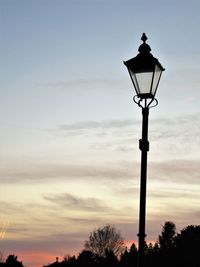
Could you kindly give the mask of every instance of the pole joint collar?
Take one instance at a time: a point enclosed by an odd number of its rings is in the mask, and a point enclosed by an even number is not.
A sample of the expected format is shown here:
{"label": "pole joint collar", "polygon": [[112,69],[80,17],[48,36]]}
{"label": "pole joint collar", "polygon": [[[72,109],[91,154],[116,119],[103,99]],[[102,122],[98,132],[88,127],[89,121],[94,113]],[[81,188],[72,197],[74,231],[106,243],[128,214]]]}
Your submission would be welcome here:
{"label": "pole joint collar", "polygon": [[144,239],[147,235],[144,233],[138,233],[137,236],[140,237],[144,237]]}
{"label": "pole joint collar", "polygon": [[148,140],[144,140],[140,139],[139,142],[139,149],[142,151],[149,151],[149,141]]}

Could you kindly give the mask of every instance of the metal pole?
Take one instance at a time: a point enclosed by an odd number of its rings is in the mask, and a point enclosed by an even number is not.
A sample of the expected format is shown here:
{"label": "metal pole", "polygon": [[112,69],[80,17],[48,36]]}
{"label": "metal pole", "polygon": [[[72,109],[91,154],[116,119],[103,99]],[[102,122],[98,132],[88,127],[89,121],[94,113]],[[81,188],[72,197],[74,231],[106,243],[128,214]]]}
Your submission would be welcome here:
{"label": "metal pole", "polygon": [[149,151],[148,132],[148,122],[149,108],[145,106],[142,110],[143,119],[142,122],[142,139],[139,140],[139,147],[141,151],[141,170],[140,191],[140,202],[139,219],[139,223],[138,244],[138,267],[144,267],[144,258],[145,238],[146,237],[145,230],[145,223],[146,203],[146,192],[147,172],[147,152]]}

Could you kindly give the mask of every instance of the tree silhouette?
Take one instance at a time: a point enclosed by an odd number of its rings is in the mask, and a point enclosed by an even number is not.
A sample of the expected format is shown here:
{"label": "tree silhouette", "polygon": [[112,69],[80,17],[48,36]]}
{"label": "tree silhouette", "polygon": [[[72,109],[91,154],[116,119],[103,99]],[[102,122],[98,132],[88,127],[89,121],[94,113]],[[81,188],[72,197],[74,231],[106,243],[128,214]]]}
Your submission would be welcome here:
{"label": "tree silhouette", "polygon": [[119,231],[117,231],[115,227],[110,225],[106,225],[102,227],[95,230],[90,234],[89,239],[89,240],[85,242],[84,246],[86,250],[90,251],[95,255],[106,258],[106,253],[113,251],[114,256],[118,257],[124,250],[124,246],[123,239]]}
{"label": "tree silhouette", "polygon": [[64,266],[68,266],[73,267],[77,266],[77,262],[78,262],[75,256],[74,255],[72,256],[71,257],[68,253],[66,256],[65,254],[64,261],[61,262],[61,267]]}
{"label": "tree silhouette", "polygon": [[77,259],[79,267],[80,266],[86,266],[90,267],[95,266],[96,258],[95,256],[91,251],[83,250],[79,255]]}
{"label": "tree silhouette", "polygon": [[6,260],[6,265],[10,267],[23,267],[23,266],[22,262],[18,261],[17,259],[18,257],[16,255],[12,254],[13,255],[9,255]]}
{"label": "tree silhouette", "polygon": [[112,250],[108,250],[110,251],[106,251],[106,254],[104,267],[116,267],[118,263],[118,260],[116,256]]}
{"label": "tree silhouette", "polygon": [[125,267],[133,267],[137,265],[137,258],[138,252],[135,244],[133,243],[128,251],[127,247],[124,252],[125,253],[122,253],[120,260],[120,266]]}
{"label": "tree silhouette", "polygon": [[159,252],[157,255],[157,257],[154,256],[155,261],[157,265],[158,266],[162,265],[164,267],[172,267],[177,265],[175,263],[177,258],[176,257],[175,244],[176,230],[176,226],[174,222],[168,221],[164,223],[164,225],[161,232],[161,236],[160,234],[158,238],[159,248]]}
{"label": "tree silhouette", "polygon": [[179,235],[178,233],[176,239],[175,243],[177,252],[177,257],[181,266],[200,267],[200,255],[199,251],[200,247],[200,226],[197,226],[191,225],[186,227],[182,229]]}
{"label": "tree silhouette", "polygon": [[166,221],[164,225],[162,231],[160,236],[159,234],[159,244],[161,249],[164,250],[172,248],[174,246],[174,242],[176,233],[176,227],[175,223],[174,223],[170,221]]}

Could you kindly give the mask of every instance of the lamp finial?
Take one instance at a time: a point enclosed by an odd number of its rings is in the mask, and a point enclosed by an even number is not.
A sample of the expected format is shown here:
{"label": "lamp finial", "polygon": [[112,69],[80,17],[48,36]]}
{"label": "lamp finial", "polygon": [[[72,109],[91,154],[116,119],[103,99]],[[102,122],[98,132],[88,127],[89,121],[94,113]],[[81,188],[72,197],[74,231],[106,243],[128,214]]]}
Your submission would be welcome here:
{"label": "lamp finial", "polygon": [[147,38],[148,39],[145,33],[144,32],[141,38],[141,39],[143,42],[140,46],[138,50],[139,52],[143,54],[144,53],[150,53],[151,49],[149,45],[147,44],[146,43]]}
{"label": "lamp finial", "polygon": [[144,32],[141,38],[141,40],[145,43],[148,38],[147,37],[145,33]]}

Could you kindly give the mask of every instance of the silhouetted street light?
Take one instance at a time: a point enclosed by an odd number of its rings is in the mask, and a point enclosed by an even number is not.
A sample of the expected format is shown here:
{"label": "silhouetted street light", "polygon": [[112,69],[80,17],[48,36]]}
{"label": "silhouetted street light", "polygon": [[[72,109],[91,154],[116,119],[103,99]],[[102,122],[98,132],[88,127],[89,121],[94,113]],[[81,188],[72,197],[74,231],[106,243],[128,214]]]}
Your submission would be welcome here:
{"label": "silhouetted street light", "polygon": [[136,92],[136,96],[133,98],[134,102],[138,104],[138,106],[142,108],[143,121],[142,122],[142,139],[139,140],[139,148],[141,151],[141,169],[140,192],[140,201],[139,222],[138,245],[138,267],[144,267],[144,258],[145,236],[145,226],[146,204],[146,191],[147,169],[147,152],[149,151],[148,132],[148,120],[149,108],[156,106],[158,102],[155,96],[162,72],[164,69],[157,59],[150,53],[151,49],[149,45],[146,42],[147,38],[144,32],[141,39],[143,41],[138,50],[139,52],[137,56],[129,60],[124,62],[128,70]]}

